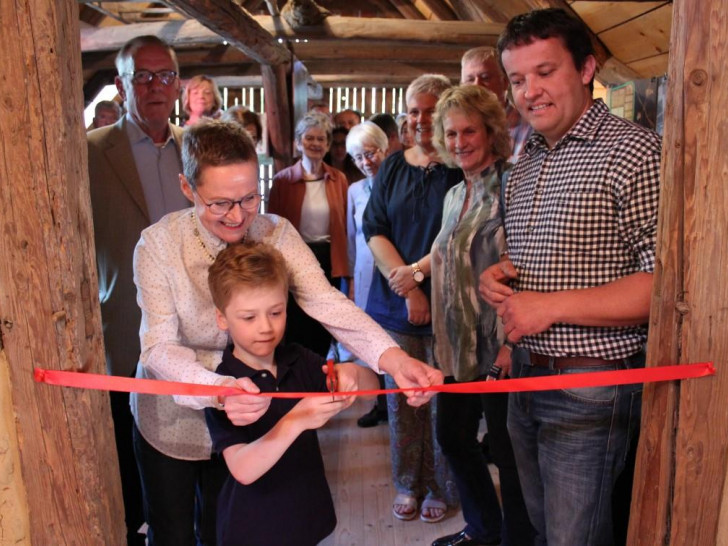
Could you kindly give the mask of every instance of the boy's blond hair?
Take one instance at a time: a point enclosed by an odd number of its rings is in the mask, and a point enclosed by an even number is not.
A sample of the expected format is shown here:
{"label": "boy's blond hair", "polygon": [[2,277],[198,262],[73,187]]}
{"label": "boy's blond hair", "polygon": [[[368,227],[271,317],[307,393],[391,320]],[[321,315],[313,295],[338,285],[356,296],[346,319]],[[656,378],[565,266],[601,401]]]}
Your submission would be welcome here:
{"label": "boy's blond hair", "polygon": [[230,245],[219,254],[209,269],[208,284],[215,307],[222,312],[229,303],[235,291],[245,288],[249,289],[265,287],[271,288],[281,286],[286,293],[288,289],[288,274],[284,258],[280,252],[270,245],[262,243],[251,243],[244,242]]}

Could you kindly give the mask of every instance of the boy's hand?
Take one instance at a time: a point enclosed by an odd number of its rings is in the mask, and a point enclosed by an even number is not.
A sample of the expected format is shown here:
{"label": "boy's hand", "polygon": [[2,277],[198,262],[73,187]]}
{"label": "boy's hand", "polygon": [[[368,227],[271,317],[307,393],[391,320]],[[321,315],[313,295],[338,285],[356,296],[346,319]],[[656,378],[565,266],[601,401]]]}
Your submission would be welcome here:
{"label": "boy's hand", "polygon": [[[347,363],[339,363],[335,365],[335,371],[337,379],[337,392],[348,392],[360,390],[357,371],[350,366],[356,366],[355,364]],[[323,366],[324,373],[327,373],[327,366]]]}
{"label": "boy's hand", "polygon": [[333,402],[329,397],[317,396],[313,397],[304,398],[294,406],[294,408],[285,416],[299,427],[301,431],[317,429],[324,425],[332,417],[348,407],[353,403],[355,397],[343,397],[337,396]]}
{"label": "boy's hand", "polygon": [[[266,397],[251,396],[250,394],[227,395],[221,402],[224,404],[224,410],[229,420],[236,426],[244,426],[256,422],[268,409],[272,398]],[[238,379],[233,382],[225,382],[225,384],[238,387],[247,392],[252,393],[259,393],[259,389],[248,377]]]}
{"label": "boy's hand", "polygon": [[[337,377],[337,392],[343,393],[364,390],[374,390],[379,388],[379,383],[376,375],[370,368],[366,368],[350,362],[344,362],[335,365],[335,370]],[[356,396],[351,396],[353,402]],[[326,366],[323,367],[324,371],[326,371]]]}

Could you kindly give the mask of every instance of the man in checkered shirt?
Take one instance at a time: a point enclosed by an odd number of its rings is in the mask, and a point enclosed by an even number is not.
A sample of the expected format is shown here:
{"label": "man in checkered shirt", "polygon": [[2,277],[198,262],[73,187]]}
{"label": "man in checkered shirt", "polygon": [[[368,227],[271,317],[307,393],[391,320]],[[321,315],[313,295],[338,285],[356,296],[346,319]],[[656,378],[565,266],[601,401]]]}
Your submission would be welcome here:
{"label": "man in checkered shirt", "polygon": [[[535,131],[509,178],[505,194],[508,255],[481,275],[480,292],[486,301],[498,309],[508,339],[514,343],[512,377],[537,377],[612,370],[643,366],[654,262],[661,145],[658,135],[612,115],[602,101],[591,98],[596,62],[585,25],[560,10],[546,9],[517,16],[509,22],[497,45],[519,112]],[[613,544],[612,487],[623,468],[630,443],[636,442],[641,406],[641,386],[628,385],[513,394],[510,399],[508,423],[528,511],[542,544],[571,546]]]}

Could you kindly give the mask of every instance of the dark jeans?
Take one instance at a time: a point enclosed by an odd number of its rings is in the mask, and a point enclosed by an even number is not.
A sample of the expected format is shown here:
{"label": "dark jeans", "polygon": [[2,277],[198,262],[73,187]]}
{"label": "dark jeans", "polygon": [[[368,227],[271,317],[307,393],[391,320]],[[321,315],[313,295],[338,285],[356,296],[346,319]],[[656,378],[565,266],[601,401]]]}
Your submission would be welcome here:
{"label": "dark jeans", "polygon": [[137,532],[144,522],[142,492],[138,469],[135,461],[132,437],[133,418],[129,404],[129,393],[113,391],[109,392],[119,466],[127,532],[127,546],[145,546],[144,535]]}
{"label": "dark jeans", "polygon": [[[291,295],[288,296],[287,317],[285,339],[286,343],[297,343],[319,354],[325,358],[328,354],[332,339],[331,334],[317,321],[306,314]],[[340,285],[340,278],[331,279],[331,251],[329,243],[307,243],[319,262],[326,277],[332,285],[338,289]]]}
{"label": "dark jeans", "polygon": [[[503,546],[527,546],[533,543],[534,533],[528,517],[509,436],[506,427],[508,400],[508,394],[462,394],[440,393],[437,397],[437,437],[444,454],[449,463],[457,485],[466,524],[465,531],[469,536],[483,542],[491,542],[501,537]],[[480,418],[484,412],[487,423],[491,456],[499,471],[501,496],[503,500],[503,517],[489,470],[477,437]],[[446,384],[456,383],[453,376],[445,377]]]}
{"label": "dark jeans", "polygon": [[[513,393],[510,402],[508,423],[529,512],[538,534],[537,543],[552,546],[572,546],[578,543],[593,546],[610,546],[614,543],[613,530],[612,495],[614,483],[624,468],[632,445],[637,439],[641,408],[642,384]],[[638,367],[644,365],[644,354],[633,355],[617,365],[579,369],[575,368],[560,370],[531,366],[528,352],[518,347],[513,351],[512,376],[522,378],[535,378]]]}
{"label": "dark jeans", "polygon": [[149,526],[147,537],[149,546],[194,546],[198,545],[215,546],[217,499],[220,490],[229,473],[222,457],[215,455],[210,460],[200,461],[189,461],[177,459],[167,456],[156,450],[144,439],[135,424],[134,429],[134,450],[139,468],[144,496],[144,507],[146,520]]}

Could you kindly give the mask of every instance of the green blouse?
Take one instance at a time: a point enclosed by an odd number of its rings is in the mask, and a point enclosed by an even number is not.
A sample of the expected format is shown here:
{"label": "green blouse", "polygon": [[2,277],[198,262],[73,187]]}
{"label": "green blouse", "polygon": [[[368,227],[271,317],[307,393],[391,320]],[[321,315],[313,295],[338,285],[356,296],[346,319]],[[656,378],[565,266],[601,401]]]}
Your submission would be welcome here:
{"label": "green blouse", "polygon": [[505,237],[498,208],[501,178],[504,172],[511,168],[510,164],[500,161],[485,170],[472,184],[470,200],[464,213],[460,218],[465,203],[467,190],[465,180],[452,188],[445,196],[442,227],[433,244],[431,256],[432,312],[436,364],[446,376],[453,376],[458,381],[470,381],[484,375],[494,361],[501,344],[498,333],[500,323],[494,309],[484,302],[478,292],[479,275],[488,267],[499,260],[500,253],[505,249]]}

